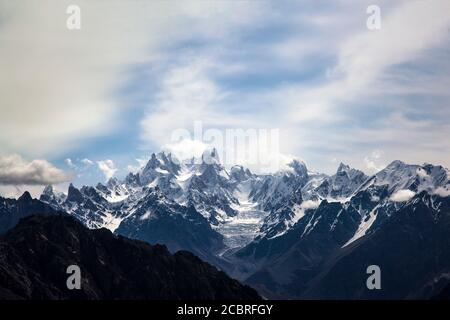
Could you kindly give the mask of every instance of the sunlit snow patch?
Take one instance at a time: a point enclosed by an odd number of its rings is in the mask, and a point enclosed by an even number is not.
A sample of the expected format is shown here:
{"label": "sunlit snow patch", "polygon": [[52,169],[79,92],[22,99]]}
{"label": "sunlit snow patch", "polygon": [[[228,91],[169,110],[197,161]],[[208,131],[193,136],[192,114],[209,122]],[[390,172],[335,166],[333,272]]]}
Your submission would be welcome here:
{"label": "sunlit snow patch", "polygon": [[108,229],[112,232],[113,232],[118,228],[120,224],[123,219],[114,216],[110,213],[109,212],[105,213],[105,216],[103,220],[104,222],[103,227]]}
{"label": "sunlit snow patch", "polygon": [[375,221],[377,216],[376,210],[378,207],[377,205],[369,214],[369,218],[365,217],[364,219],[359,226],[353,237],[342,246],[342,248],[347,246],[351,243],[362,237],[366,235],[367,232]]}

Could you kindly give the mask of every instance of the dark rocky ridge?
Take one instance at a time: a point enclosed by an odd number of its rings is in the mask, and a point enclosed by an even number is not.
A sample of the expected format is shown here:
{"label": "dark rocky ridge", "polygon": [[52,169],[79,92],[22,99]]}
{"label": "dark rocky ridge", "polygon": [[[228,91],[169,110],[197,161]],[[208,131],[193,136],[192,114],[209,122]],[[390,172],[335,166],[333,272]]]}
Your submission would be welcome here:
{"label": "dark rocky ridge", "polygon": [[[165,246],[155,245],[114,235],[107,229],[90,230],[71,217],[63,215],[36,215],[22,219],[18,225],[0,237],[0,299],[190,299],[196,300],[219,299],[245,299],[256,300],[260,298],[255,290],[232,279],[222,272],[188,252],[180,251],[171,255]],[[81,290],[68,290],[66,286],[67,277],[66,268],[74,263],[81,268]]]}
{"label": "dark rocky ridge", "polygon": [[[258,265],[258,270],[246,278],[245,282],[257,289],[262,294],[270,298],[323,299],[432,299],[450,299],[450,238],[450,197],[443,198],[426,192],[421,192],[396,211],[392,205],[378,209],[379,220],[365,236],[358,239],[347,246],[343,246],[356,229],[359,223],[357,213],[352,205],[346,209],[339,203],[323,203],[314,211],[309,213],[283,236],[269,240],[263,239],[237,252],[235,256],[242,260],[233,263],[241,268],[240,272],[245,272],[254,265]],[[369,290],[366,286],[367,273],[366,268],[371,265],[378,265],[381,270],[382,290]],[[315,228],[304,234],[307,225],[317,224]],[[364,194],[353,197],[359,208],[359,198],[364,199]],[[333,221],[339,213],[340,223],[333,226]],[[237,271],[229,273],[242,279]],[[391,213],[391,217],[384,217],[387,212]]]}
{"label": "dark rocky ridge", "polygon": [[[437,296],[449,298],[448,291],[445,286],[449,287],[450,261],[450,240],[448,235],[450,228],[450,198],[439,198],[423,192],[415,197],[413,201],[401,209],[390,219],[385,221],[380,229],[368,236],[360,239],[351,246],[345,248],[327,265],[322,268],[322,272],[311,284],[301,297],[328,299],[429,299]],[[382,276],[382,290],[367,290],[365,283],[367,277],[366,270],[367,266],[373,264],[379,264]]]}
{"label": "dark rocky ridge", "polygon": [[25,192],[22,196],[17,199],[11,199],[0,197],[0,234],[4,233],[8,230],[12,228],[18,223],[20,219],[30,215],[38,213],[45,214],[55,214],[59,212],[48,204],[38,200],[32,198],[29,192]]}

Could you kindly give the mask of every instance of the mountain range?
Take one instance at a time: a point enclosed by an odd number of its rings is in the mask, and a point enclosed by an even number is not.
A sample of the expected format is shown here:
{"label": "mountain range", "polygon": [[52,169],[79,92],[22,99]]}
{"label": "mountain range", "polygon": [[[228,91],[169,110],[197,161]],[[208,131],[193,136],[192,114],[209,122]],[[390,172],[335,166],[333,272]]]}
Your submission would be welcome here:
{"label": "mountain range", "polygon": [[[51,213],[63,212],[75,218],[91,229],[106,228],[115,234],[155,244],[164,244],[173,253],[183,250],[189,251],[235,278],[257,289],[266,298],[389,299],[426,299],[438,296],[450,285],[450,173],[445,167],[428,164],[412,165],[396,160],[379,172],[371,176],[341,163],[334,175],[328,175],[310,171],[304,162],[294,159],[286,168],[271,174],[256,174],[240,165],[227,169],[221,164],[215,149],[209,149],[198,159],[180,161],[169,153],[152,154],[147,164],[137,172],[128,174],[123,180],[112,178],[106,183],[78,188],[70,184],[67,193],[58,193],[48,185],[38,200],[25,193],[19,200],[0,199],[0,230],[5,231],[13,227],[21,217],[40,211]],[[382,290],[369,290],[366,286],[368,265],[379,265],[382,277]]]}

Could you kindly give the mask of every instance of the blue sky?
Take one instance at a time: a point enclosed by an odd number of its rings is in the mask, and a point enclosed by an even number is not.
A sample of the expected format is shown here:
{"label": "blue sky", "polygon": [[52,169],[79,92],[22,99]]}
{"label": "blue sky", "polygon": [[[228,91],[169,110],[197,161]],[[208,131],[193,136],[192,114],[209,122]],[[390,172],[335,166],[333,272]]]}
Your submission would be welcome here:
{"label": "blue sky", "polygon": [[[0,102],[0,169],[4,174],[27,172],[35,168],[59,170],[45,176],[45,183],[52,180],[63,189],[69,179],[78,185],[104,181],[113,174],[120,177],[130,170],[134,170],[152,153],[170,145],[171,132],[179,128],[192,129],[195,121],[202,121],[205,128],[280,129],[279,153],[286,159],[302,158],[312,170],[333,173],[341,161],[370,173],[375,172],[394,159],[415,163],[430,162],[450,167],[450,108],[449,104],[450,70],[450,4],[447,0],[379,1],[280,1],[195,1],[107,1],[22,1],[18,3],[0,0]],[[65,23],[68,16],[65,11],[69,4],[78,4],[81,10],[81,30],[67,30]],[[367,6],[377,4],[381,10],[381,30],[369,30],[366,25]],[[33,186],[22,185],[17,177],[17,184],[2,183],[0,193],[12,195],[27,188],[35,190],[42,188],[37,181]],[[13,154],[23,159],[16,168],[11,160]],[[34,160],[46,160],[45,168],[39,167]]]}

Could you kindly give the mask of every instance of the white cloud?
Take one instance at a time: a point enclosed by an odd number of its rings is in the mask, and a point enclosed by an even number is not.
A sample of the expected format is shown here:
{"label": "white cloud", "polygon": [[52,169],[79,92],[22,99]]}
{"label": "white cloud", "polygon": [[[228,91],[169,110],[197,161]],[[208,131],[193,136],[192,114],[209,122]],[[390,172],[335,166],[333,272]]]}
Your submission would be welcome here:
{"label": "white cloud", "polygon": [[373,173],[375,173],[381,170],[386,166],[378,163],[381,157],[383,156],[384,152],[380,150],[373,150],[372,153],[364,158],[364,162],[367,168],[368,169]]}
{"label": "white cloud", "polygon": [[318,208],[321,202],[321,200],[315,200],[317,201],[312,200],[308,200],[301,203],[301,208],[306,210],[309,209],[314,209]]}
{"label": "white cloud", "polygon": [[[216,149],[219,160],[225,167],[230,168],[235,165],[242,165],[248,168],[255,173],[268,173],[291,168],[288,166],[295,158],[295,157],[281,153],[278,147],[278,135],[262,134],[257,130],[224,129],[224,130],[215,129],[212,131],[205,131],[203,137],[199,137],[200,140],[191,139],[191,133],[184,130],[180,133],[181,139],[177,138],[177,142],[165,145],[162,149],[168,153],[171,153],[180,161],[192,159],[201,159],[204,152],[208,150]],[[204,136],[210,136],[210,140]]]}
{"label": "white cloud", "polygon": [[[332,53],[337,52],[337,64],[331,67],[328,79],[300,85],[288,84],[270,92],[265,99],[278,108],[285,111],[284,128],[290,123],[296,128],[296,136],[301,136],[295,150],[320,149],[330,149],[333,144],[344,157],[350,152],[354,161],[356,151],[362,165],[374,172],[383,167],[372,159],[364,156],[364,149],[382,145],[389,158],[399,158],[415,162],[436,160],[440,163],[450,164],[448,153],[450,146],[438,131],[450,133],[449,126],[430,121],[425,125],[416,116],[413,122],[407,120],[406,114],[415,114],[406,94],[417,94],[418,84],[411,83],[411,79],[419,79],[428,78],[432,84],[448,83],[449,78],[447,74],[436,71],[447,66],[441,62],[448,60],[448,50],[444,49],[441,57],[435,55],[432,49],[443,48],[448,44],[450,17],[447,13],[450,9],[450,2],[443,0],[435,2],[421,1],[407,1],[391,3],[382,3],[382,30],[373,32],[361,27],[347,28],[336,34],[341,44],[330,48]],[[438,92],[429,85],[420,87],[420,93],[430,99]],[[374,105],[380,106],[380,114],[373,112],[371,118],[357,119],[359,113],[366,113]],[[404,94],[394,102],[386,99],[386,91]],[[342,20],[351,19],[355,10],[355,6],[341,15]],[[444,103],[439,110],[448,114],[448,103]],[[326,42],[328,38],[320,34],[316,41]],[[411,62],[406,71],[399,71],[397,67],[406,65]],[[428,149],[426,153],[417,151],[423,149],[416,144],[421,143]],[[439,89],[440,99],[449,93]],[[434,72],[420,72],[420,67],[428,71],[431,67]],[[404,78],[400,82],[399,75]],[[387,121],[379,121],[385,117]],[[356,106],[361,105],[360,111]],[[396,112],[390,117],[392,111]]]}
{"label": "white cloud", "polygon": [[418,168],[416,171],[419,177],[423,178],[427,178],[428,176],[427,172],[422,168]]}
{"label": "white cloud", "polygon": [[81,160],[81,161],[84,165],[89,166],[93,164],[93,163],[94,162],[89,159],[85,158]]}
{"label": "white cloud", "polygon": [[209,76],[211,63],[206,56],[201,58],[188,58],[166,71],[161,81],[159,91],[156,97],[156,103],[149,106],[147,114],[141,122],[142,132],[141,137],[144,142],[154,145],[162,146],[173,143],[171,139],[173,132],[180,129],[190,130],[196,121],[200,121],[209,127],[218,128],[223,128],[224,126],[233,127],[248,125],[242,115],[240,118],[228,113],[223,101],[229,93],[220,88]]}
{"label": "white cloud", "polygon": [[65,161],[66,164],[70,167],[74,169],[78,168],[77,167],[73,162],[72,159],[68,158],[66,158]]}
{"label": "white cloud", "polygon": [[321,200],[315,200],[317,201],[312,200],[308,200],[301,203],[300,206],[294,206],[294,215],[291,221],[292,224],[297,223],[300,219],[304,217],[306,209],[307,210],[314,209],[318,208],[321,202]]}
{"label": "white cloud", "polygon": [[169,144],[163,147],[163,150],[173,154],[177,159],[181,161],[188,160],[193,158],[199,159],[208,148],[212,147],[201,141],[190,139],[183,139],[181,141]]}
{"label": "white cloud", "polygon": [[404,190],[399,190],[393,194],[389,199],[395,202],[404,202],[408,201],[415,196],[416,193],[413,191],[406,189],[402,189]]}
{"label": "white cloud", "polygon": [[440,187],[436,189],[434,193],[442,197],[446,197],[450,196],[450,186],[448,185],[445,187]]}
{"label": "white cloud", "polygon": [[42,185],[55,184],[68,181],[72,178],[63,171],[57,168],[45,160],[36,159],[29,162],[25,161],[21,156],[17,155],[0,156],[0,184],[7,185]]}
{"label": "white cloud", "polygon": [[[374,92],[375,85],[386,84],[389,67],[414,60],[423,51],[439,44],[448,37],[448,29],[450,25],[450,17],[447,13],[450,9],[450,2],[443,0],[432,2],[418,0],[405,2],[390,10],[383,10],[382,28],[378,31],[372,31],[362,28],[360,33],[345,31],[342,37],[342,44],[336,48],[338,63],[330,69],[329,79],[324,83],[310,87],[290,85],[275,94],[276,99],[291,110],[287,114],[287,118],[299,123],[306,123],[310,121],[333,122],[342,119],[342,109],[340,105],[344,102],[348,103],[357,99],[371,97]],[[394,85],[390,83],[387,87]],[[345,19],[342,15],[341,19]]]}
{"label": "white cloud", "polygon": [[127,166],[128,173],[129,172],[135,173],[137,172],[145,166],[148,160],[139,158],[135,159],[138,165],[133,165],[131,164]]}
{"label": "white cloud", "polygon": [[113,177],[115,173],[116,173],[118,169],[116,168],[114,163],[112,160],[109,159],[105,160],[97,161],[97,164],[99,168],[105,176],[105,177],[107,180]]}
{"label": "white cloud", "polygon": [[406,1],[384,14],[381,30],[375,32],[365,31],[349,39],[341,47],[339,63],[333,72],[339,74],[343,74],[347,85],[354,89],[363,88],[381,76],[383,71],[390,66],[412,60],[422,51],[440,43],[443,37],[447,37],[448,29],[450,25],[450,18],[447,13],[450,9],[450,3],[445,0],[439,0],[431,2],[419,0]]}
{"label": "white cloud", "polygon": [[[142,132],[141,137],[145,144],[167,149],[173,153],[180,159],[199,157],[206,148],[216,148],[224,165],[231,166],[237,164],[245,165],[255,172],[272,172],[286,166],[293,158],[283,153],[283,146],[290,143],[289,135],[274,126],[274,120],[258,112],[243,112],[246,108],[238,108],[230,98],[236,93],[225,90],[214,81],[211,75],[217,66],[212,57],[201,56],[196,58],[188,57],[175,66],[168,69],[162,78],[155,104],[149,106],[147,114],[141,122]],[[248,130],[258,133],[261,128],[268,136],[258,135],[254,144],[249,146],[237,146],[233,143],[227,143],[226,133],[233,131],[242,138]],[[251,154],[239,152],[242,148],[249,150],[253,148],[256,154]],[[276,130],[277,141],[273,141],[272,130]],[[216,136],[220,136],[219,141],[215,141]],[[180,135],[184,138],[180,142]],[[244,107],[246,102],[241,102]],[[284,133],[283,137],[279,136]]]}

